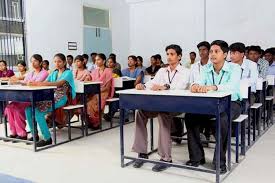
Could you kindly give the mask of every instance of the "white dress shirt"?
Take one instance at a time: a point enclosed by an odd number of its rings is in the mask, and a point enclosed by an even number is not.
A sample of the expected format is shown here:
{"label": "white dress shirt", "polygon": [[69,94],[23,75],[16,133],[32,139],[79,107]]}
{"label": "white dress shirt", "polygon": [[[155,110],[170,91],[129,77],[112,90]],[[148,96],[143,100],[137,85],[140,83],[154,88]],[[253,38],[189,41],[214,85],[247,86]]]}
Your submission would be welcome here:
{"label": "white dress shirt", "polygon": [[190,75],[190,70],[185,68],[179,64],[176,67],[172,72],[169,65],[167,68],[162,68],[158,71],[153,79],[149,81],[145,84],[146,88],[147,89],[151,89],[154,84],[157,85],[163,85],[167,84],[170,85],[170,89],[180,89],[185,90],[183,89],[188,89],[189,85]]}
{"label": "white dress shirt", "polygon": [[249,79],[249,82],[251,86],[251,90],[252,92],[256,92],[256,85],[259,73],[258,75],[258,73],[257,64],[254,62],[250,60],[246,59],[244,59],[242,64],[241,67],[242,70],[241,79]]}
{"label": "white dress shirt", "polygon": [[204,65],[201,64],[201,61],[195,63],[191,66],[190,73],[190,83],[195,83],[199,82],[200,78],[200,74],[202,70],[203,67],[211,62],[211,61],[208,60],[208,63]]}

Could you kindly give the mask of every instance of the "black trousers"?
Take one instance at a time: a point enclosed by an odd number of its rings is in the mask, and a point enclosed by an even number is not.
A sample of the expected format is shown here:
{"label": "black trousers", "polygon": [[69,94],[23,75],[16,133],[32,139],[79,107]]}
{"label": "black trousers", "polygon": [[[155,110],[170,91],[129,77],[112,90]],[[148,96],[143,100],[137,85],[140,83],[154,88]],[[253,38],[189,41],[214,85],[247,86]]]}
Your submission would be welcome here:
{"label": "black trousers", "polygon": [[[189,157],[191,161],[197,162],[204,158],[205,158],[204,150],[202,144],[200,140],[200,128],[205,126],[206,122],[208,124],[215,137],[216,131],[216,127],[215,129],[216,122],[214,121],[210,121],[210,119],[214,117],[213,115],[191,114],[189,113],[185,115],[185,122],[187,130],[188,143]],[[227,115],[226,113],[222,113],[220,117],[221,131],[221,137],[220,141],[221,143],[220,150],[221,148],[220,155],[221,166],[225,166],[226,164],[226,154],[228,138],[228,124]],[[231,102],[231,116],[232,120],[236,119],[241,113],[241,107],[240,103],[235,102]],[[215,152],[213,160],[213,163],[215,163],[215,156],[217,148],[215,148]]]}

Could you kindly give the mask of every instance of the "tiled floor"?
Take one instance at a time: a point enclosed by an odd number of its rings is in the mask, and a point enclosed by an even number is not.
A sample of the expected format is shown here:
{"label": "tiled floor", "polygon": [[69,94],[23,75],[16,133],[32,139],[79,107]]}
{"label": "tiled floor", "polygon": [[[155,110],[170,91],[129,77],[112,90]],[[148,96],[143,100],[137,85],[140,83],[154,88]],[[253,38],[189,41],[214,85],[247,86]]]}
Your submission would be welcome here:
{"label": "tiled floor", "polygon": [[[6,174],[40,183],[60,183],[89,182],[106,183],[111,182],[130,183],[145,183],[149,182],[168,183],[177,183],[181,182],[188,183],[203,183],[214,182],[215,178],[214,175],[188,170],[183,170],[175,168],[171,168],[164,172],[160,173],[155,173],[151,171],[152,164],[146,164],[142,169],[135,169],[131,166],[124,168],[120,168],[119,141],[119,129],[117,128],[112,130],[91,136],[47,150],[35,154],[32,150],[32,146],[27,146],[22,143],[13,144],[0,141],[0,172]],[[273,126],[257,142],[247,153],[245,158],[230,175],[225,178],[225,183],[256,183],[260,182],[267,183],[271,183],[275,182],[274,174],[275,154],[275,127]],[[188,158],[187,144],[183,141],[183,145],[173,145],[173,162],[184,163]],[[134,124],[130,124],[125,127],[126,150],[126,154],[136,156],[130,151],[133,140],[134,132]],[[206,151],[207,167],[211,162],[213,154],[213,148],[208,148]],[[67,138],[67,129],[58,130],[58,138]],[[158,159],[157,153],[150,158]],[[155,132],[155,141],[157,138],[157,126]],[[78,134],[79,130],[72,130]],[[0,129],[1,134],[4,129]]]}

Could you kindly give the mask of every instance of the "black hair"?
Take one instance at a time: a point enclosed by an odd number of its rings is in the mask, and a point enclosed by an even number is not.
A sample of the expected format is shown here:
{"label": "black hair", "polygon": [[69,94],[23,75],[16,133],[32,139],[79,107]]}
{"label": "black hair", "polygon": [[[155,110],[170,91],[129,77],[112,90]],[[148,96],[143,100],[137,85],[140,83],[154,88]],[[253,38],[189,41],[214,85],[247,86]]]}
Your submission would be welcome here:
{"label": "black hair", "polygon": [[188,54],[194,54],[196,57],[196,53],[195,52],[191,52]]}
{"label": "black hair", "polygon": [[231,44],[229,48],[230,51],[233,52],[237,51],[241,53],[245,53],[246,49],[245,44],[244,44],[240,42],[236,42],[236,43]]}
{"label": "black hair", "polygon": [[137,56],[137,60],[138,59],[142,62],[143,62],[143,58],[141,56]]}
{"label": "black hair", "polygon": [[71,58],[73,60],[74,59],[72,55],[67,55],[67,59],[68,57]]}
{"label": "black hair", "polygon": [[95,55],[96,56],[98,54],[94,52],[93,51],[90,55],[91,57]]}
{"label": "black hair", "polygon": [[[54,57],[58,57],[60,59],[65,63],[66,63],[66,56],[65,55],[61,53],[57,53],[57,55],[56,53]],[[66,64],[64,66],[65,70],[68,70]],[[58,70],[57,68],[56,70]]]}
{"label": "black hair", "polygon": [[96,55],[102,59],[102,60],[106,61],[106,57],[105,54],[101,53],[99,53]]}
{"label": "black hair", "polygon": [[156,60],[157,60],[157,59],[156,55],[152,55],[154,56],[152,56],[150,57]]}
{"label": "black hair", "polygon": [[116,63],[116,54],[112,53],[109,55],[109,58],[113,58],[113,59]]}
{"label": "black hair", "polygon": [[[157,54],[155,55],[156,59],[162,60],[160,59],[162,59],[160,54]],[[166,49],[166,51],[167,51],[167,50]]]}
{"label": "black hair", "polygon": [[17,65],[21,65],[25,67],[25,71],[27,71],[26,65],[27,66],[25,61],[19,61],[18,60]]}
{"label": "black hair", "polygon": [[209,52],[210,48],[210,43],[206,41],[201,41],[203,42],[200,42],[197,46],[198,49],[203,46],[205,46],[208,50]]}
{"label": "black hair", "polygon": [[248,52],[249,53],[251,51],[255,51],[259,53],[260,55],[262,53],[261,48],[262,47],[258,46],[253,45],[249,47]]}
{"label": "black hair", "polygon": [[116,59],[115,61],[114,57],[109,57],[108,60],[111,59],[116,65]]}
{"label": "black hair", "polygon": [[83,58],[88,60],[89,58],[90,57],[86,54],[81,55],[83,56]]}
{"label": "black hair", "polygon": [[226,42],[222,40],[216,40],[212,42],[211,45],[211,46],[215,45],[219,46],[224,53],[228,53],[229,49],[229,47],[227,43],[228,42]]}
{"label": "black hair", "polygon": [[33,58],[38,61],[40,62],[38,63],[42,63],[43,61],[43,59],[41,55],[39,54],[36,54],[32,55],[32,57]]}
{"label": "black hair", "polygon": [[166,52],[170,49],[172,49],[176,51],[177,55],[182,55],[182,50],[180,46],[175,44],[174,44],[167,46],[165,50]]}
{"label": "black hair", "polygon": [[264,53],[264,54],[269,53],[273,55],[274,57],[275,53],[275,50],[271,48],[269,48],[265,50]]}
{"label": "black hair", "polygon": [[18,60],[17,65],[21,65],[25,67],[26,67],[26,62],[24,61],[19,61]]}
{"label": "black hair", "polygon": [[74,60],[74,61],[79,60],[82,62],[83,62],[85,70],[87,68],[86,63],[85,64],[84,59],[82,55],[77,55]]}
{"label": "black hair", "polygon": [[47,63],[45,64],[49,65],[49,61],[47,60],[43,60],[43,63]]}
{"label": "black hair", "polygon": [[64,54],[60,53],[57,53],[57,55],[56,53],[54,57],[59,57],[62,61],[66,62],[66,58]]}
{"label": "black hair", "polygon": [[132,55],[128,56],[128,59],[131,58],[135,61],[137,61],[137,57],[135,55]]}
{"label": "black hair", "polygon": [[5,66],[7,66],[7,62],[4,60],[0,60],[0,63],[4,63]]}

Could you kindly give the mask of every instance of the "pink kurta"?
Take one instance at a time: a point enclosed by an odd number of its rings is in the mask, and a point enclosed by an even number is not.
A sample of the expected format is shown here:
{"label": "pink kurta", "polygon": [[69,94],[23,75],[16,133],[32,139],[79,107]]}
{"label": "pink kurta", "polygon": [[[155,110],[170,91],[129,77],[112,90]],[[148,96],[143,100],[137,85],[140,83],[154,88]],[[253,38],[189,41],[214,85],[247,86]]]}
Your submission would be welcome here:
{"label": "pink kurta", "polygon": [[[26,121],[25,112],[25,108],[31,105],[27,102],[12,102],[6,106],[5,110],[5,114],[7,117],[9,123],[11,134],[11,135],[15,136],[17,135],[21,137],[25,137],[27,136],[26,129],[26,124],[25,119]],[[41,70],[38,74],[36,74],[33,72],[28,73],[23,82],[24,83],[31,82],[35,82],[35,81],[39,82],[43,81],[47,78],[48,74],[49,73],[45,70]]]}
{"label": "pink kurta", "polygon": [[[106,102],[106,100],[113,97],[114,93],[114,83],[112,75],[112,69],[108,68],[105,68],[102,74],[99,73],[99,68],[97,68],[91,73],[92,81],[98,81],[102,82],[101,87],[101,88],[106,87],[110,82],[110,87],[106,90],[101,92],[101,110],[103,110],[105,106]],[[93,127],[98,127],[99,123],[100,120],[98,119],[100,118],[98,108],[98,99],[97,95],[92,95],[94,96],[89,96],[87,106],[87,111],[89,119],[90,122]]]}

